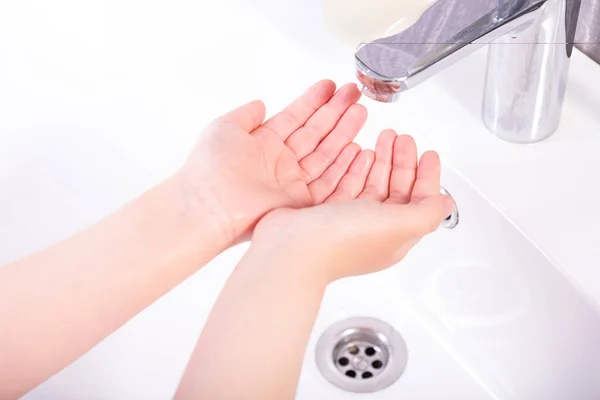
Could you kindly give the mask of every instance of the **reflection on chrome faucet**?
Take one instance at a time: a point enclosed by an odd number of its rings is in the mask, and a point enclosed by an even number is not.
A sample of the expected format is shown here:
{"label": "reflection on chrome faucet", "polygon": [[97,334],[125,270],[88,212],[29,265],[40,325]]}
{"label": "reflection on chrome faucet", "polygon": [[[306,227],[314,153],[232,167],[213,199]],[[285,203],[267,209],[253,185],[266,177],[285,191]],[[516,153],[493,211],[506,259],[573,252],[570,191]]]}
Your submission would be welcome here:
{"label": "reflection on chrome faucet", "polygon": [[533,143],[546,139],[556,131],[560,122],[581,0],[439,0],[431,6],[415,24],[399,34],[361,45],[356,53],[357,76],[366,95],[378,101],[391,102],[397,100],[400,93],[414,87],[450,65],[490,43],[483,109],[483,120],[488,129],[504,140],[517,143]]}

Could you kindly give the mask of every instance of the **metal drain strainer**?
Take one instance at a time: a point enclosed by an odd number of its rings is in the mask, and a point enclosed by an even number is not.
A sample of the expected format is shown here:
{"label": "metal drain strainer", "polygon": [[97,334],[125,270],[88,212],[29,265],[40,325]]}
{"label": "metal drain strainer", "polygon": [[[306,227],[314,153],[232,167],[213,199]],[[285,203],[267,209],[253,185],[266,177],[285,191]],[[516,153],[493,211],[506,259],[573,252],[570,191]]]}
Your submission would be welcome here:
{"label": "metal drain strainer", "polygon": [[319,370],[328,381],[342,390],[359,393],[366,393],[379,391],[393,384],[403,373],[406,365],[407,357],[407,349],[404,341],[397,331],[387,323],[373,318],[360,317],[343,320],[333,325],[323,333],[316,346],[316,359]]}
{"label": "metal drain strainer", "polygon": [[363,330],[359,329],[353,329],[343,333],[343,338],[334,349],[333,354],[333,360],[338,370],[346,376],[350,378],[361,379],[370,379],[379,375],[384,371],[389,359],[389,355],[386,344],[381,341],[373,332]]}

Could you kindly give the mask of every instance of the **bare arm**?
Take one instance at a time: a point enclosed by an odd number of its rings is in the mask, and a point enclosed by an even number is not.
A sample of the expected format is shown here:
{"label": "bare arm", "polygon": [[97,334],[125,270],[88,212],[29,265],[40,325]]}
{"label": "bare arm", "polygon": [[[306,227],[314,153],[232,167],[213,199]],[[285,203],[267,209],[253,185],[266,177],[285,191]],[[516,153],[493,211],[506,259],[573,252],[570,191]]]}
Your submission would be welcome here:
{"label": "bare arm", "polygon": [[[253,244],[230,278],[213,310],[196,348],[176,395],[176,399],[258,399],[271,400],[292,399],[294,396],[305,350],[327,284],[324,274],[315,273],[319,260],[309,260],[300,248],[279,249]],[[311,268],[306,268],[306,262],[312,262]]]}
{"label": "bare arm", "polygon": [[251,102],[220,117],[208,126],[183,168],[173,177],[94,226],[48,249],[0,269],[0,399],[8,399],[20,396],[66,366],[230,245],[248,239],[254,226],[262,216],[277,208],[307,206],[321,203],[335,190],[335,186],[360,148],[351,143],[366,119],[366,110],[356,103],[361,95],[355,84],[346,85],[337,90],[334,82],[326,80],[317,83],[280,113],[265,122],[265,105],[259,101]]}
{"label": "bare arm", "polygon": [[96,225],[52,247],[0,269],[0,398],[6,399],[20,396],[73,361],[226,248],[228,242],[221,232],[216,219],[206,204],[197,204],[193,221],[176,180],[172,179],[155,188]]}

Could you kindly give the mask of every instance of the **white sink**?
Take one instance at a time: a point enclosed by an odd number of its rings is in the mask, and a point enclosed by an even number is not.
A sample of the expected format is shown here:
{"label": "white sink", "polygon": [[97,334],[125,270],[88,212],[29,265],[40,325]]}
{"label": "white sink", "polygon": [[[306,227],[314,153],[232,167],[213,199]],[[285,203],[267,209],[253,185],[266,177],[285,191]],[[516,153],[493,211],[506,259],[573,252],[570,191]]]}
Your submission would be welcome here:
{"label": "white sink", "polygon": [[375,399],[591,399],[600,398],[600,380],[596,378],[600,365],[600,315],[582,294],[576,290],[551,262],[508,221],[460,177],[446,168],[444,172],[444,185],[456,200],[460,213],[460,224],[453,230],[441,229],[421,242],[402,263],[383,273],[340,281],[329,288],[308,349],[298,394],[300,399],[337,399],[356,398],[356,394],[344,392],[323,379],[315,363],[315,345],[324,330],[337,321],[352,317],[375,317],[392,325],[404,338],[408,351],[406,370],[397,382],[381,392],[369,395]]}
{"label": "white sink", "polygon": [[[600,67],[575,54],[563,125],[555,137],[534,147],[509,145],[489,136],[478,116],[485,61],[485,48],[408,93],[394,106],[368,102],[371,117],[359,139],[360,145],[373,147],[377,131],[389,127],[415,136],[419,145],[439,150],[446,165],[444,185],[457,201],[461,216],[458,228],[428,236],[402,264],[382,273],[338,282],[329,289],[311,339],[298,392],[299,399],[464,399],[583,400],[600,398],[600,380],[594,379],[600,366],[600,317],[586,297],[600,305],[600,213],[594,212],[599,195],[597,185],[589,185],[590,171],[600,170],[600,95],[600,82],[585,77],[600,73]],[[105,0],[96,3],[61,0],[51,4],[33,0],[10,3],[15,12],[0,13],[0,32],[12,40],[0,45],[0,109],[6,110],[0,121],[0,261],[7,261],[51,243],[105,215],[173,170],[196,139],[198,129],[236,101],[264,98],[271,112],[281,108],[311,83],[326,76],[341,82],[353,79],[353,49],[339,45],[325,33],[320,16],[320,0],[228,0],[211,4],[210,14],[203,2],[188,0],[172,3],[131,0]],[[239,247],[221,256],[27,397],[31,399],[61,398],[166,399],[173,394],[217,292],[246,247]],[[402,378],[383,391],[365,396],[344,392],[326,381],[315,366],[314,347],[322,332],[335,322],[355,316],[375,317],[392,324],[405,340],[409,358]],[[235,94],[223,89],[224,78],[236,77]]]}
{"label": "white sink", "polygon": [[[600,122],[594,109],[600,107],[597,84],[586,77],[600,73],[600,68],[577,52],[574,56],[562,125],[554,137],[533,147],[507,144],[491,136],[481,122],[480,111],[487,49],[482,49],[406,95],[395,105],[368,104],[373,118],[412,133],[440,152],[445,160],[475,183],[476,190],[449,168],[444,169],[444,185],[460,205],[460,224],[455,230],[441,230],[426,239],[399,265],[383,273],[338,282],[329,288],[308,349],[298,394],[300,399],[341,399],[361,396],[338,389],[322,377],[315,363],[315,347],[323,332],[332,324],[353,317],[375,317],[391,324],[406,340],[409,361],[402,377],[392,386],[368,398],[393,399],[600,399],[600,380],[596,378],[600,365],[600,334],[598,254],[589,238],[597,238],[600,216],[592,202],[598,195],[597,186],[589,186],[589,172],[598,166]],[[334,42],[323,29],[319,0],[309,0],[310,20],[291,18],[297,0],[288,0],[278,8],[269,0],[252,2],[254,8],[295,43],[323,57],[322,47],[331,45],[334,59],[345,50],[348,69],[352,68],[352,50]],[[385,127],[375,123],[366,130]]]}

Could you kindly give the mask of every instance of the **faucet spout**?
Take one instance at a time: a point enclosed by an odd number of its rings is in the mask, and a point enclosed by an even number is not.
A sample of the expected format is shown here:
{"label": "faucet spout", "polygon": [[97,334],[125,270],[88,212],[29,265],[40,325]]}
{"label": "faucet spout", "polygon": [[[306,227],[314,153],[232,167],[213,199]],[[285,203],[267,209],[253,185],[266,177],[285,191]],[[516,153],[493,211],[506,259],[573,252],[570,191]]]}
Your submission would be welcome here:
{"label": "faucet spout", "polygon": [[378,101],[395,102],[401,93],[414,87],[485,45],[490,45],[483,110],[483,119],[487,127],[498,136],[511,142],[532,143],[545,139],[554,133],[559,124],[581,0],[439,0],[428,9],[417,23],[399,34],[361,45],[355,55],[357,74],[364,94]]}

